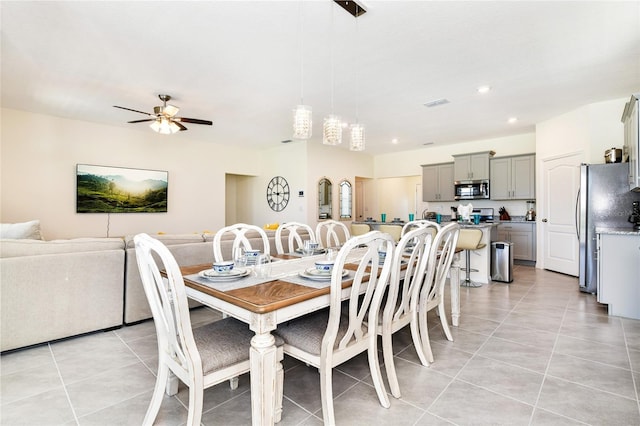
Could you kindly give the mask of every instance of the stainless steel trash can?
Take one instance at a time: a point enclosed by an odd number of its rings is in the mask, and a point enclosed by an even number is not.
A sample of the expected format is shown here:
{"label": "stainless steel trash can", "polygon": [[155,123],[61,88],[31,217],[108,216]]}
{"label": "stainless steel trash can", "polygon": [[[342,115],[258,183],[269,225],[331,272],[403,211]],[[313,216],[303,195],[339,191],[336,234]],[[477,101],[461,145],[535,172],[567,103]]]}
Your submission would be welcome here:
{"label": "stainless steel trash can", "polygon": [[491,242],[491,280],[496,281],[505,282],[509,283],[513,281],[513,257],[512,242],[498,242]]}

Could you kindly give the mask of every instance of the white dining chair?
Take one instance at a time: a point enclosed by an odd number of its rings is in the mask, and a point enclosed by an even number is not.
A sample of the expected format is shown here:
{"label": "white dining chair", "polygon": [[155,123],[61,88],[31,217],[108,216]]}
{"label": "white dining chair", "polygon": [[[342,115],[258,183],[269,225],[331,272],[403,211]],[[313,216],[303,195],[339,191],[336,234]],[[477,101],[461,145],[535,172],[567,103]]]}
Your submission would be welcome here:
{"label": "white dining chair", "polygon": [[430,343],[427,316],[428,311],[437,308],[441,325],[448,341],[454,341],[449,327],[445,309],[444,296],[444,286],[456,251],[460,228],[457,223],[450,223],[439,230],[432,244],[433,248],[429,254],[425,280],[420,290],[417,309],[419,313],[419,329],[424,352],[430,364],[434,361],[433,355]]}
{"label": "white dining chair", "polygon": [[260,227],[253,225],[241,223],[237,223],[220,229],[214,236],[213,245],[214,260],[218,262],[231,259],[224,259],[221,246],[221,242],[226,233],[233,234],[234,238],[231,253],[233,253],[237,247],[242,247],[248,250],[260,248],[252,246],[247,235],[253,232],[258,233],[262,241],[262,249],[264,254],[270,254],[270,245],[268,237],[265,231]]}
{"label": "white dining chair", "polygon": [[[332,373],[333,368],[363,352],[367,352],[370,371],[374,386],[381,405],[388,408],[390,404],[381,375],[378,358],[376,325],[380,307],[390,272],[394,243],[389,235],[376,231],[372,231],[366,234],[354,237],[347,241],[337,254],[331,276],[330,303],[329,309],[313,313],[279,326],[276,332],[285,341],[284,348],[285,353],[319,369],[323,420],[326,425],[336,425],[333,402]],[[351,265],[357,270],[345,269],[347,259],[355,255],[362,255],[360,263]],[[343,274],[344,270],[349,270],[353,277],[351,286],[343,290]],[[388,254],[381,265],[379,262],[378,249],[385,250]]]}
{"label": "white dining chair", "polygon": [[333,220],[327,220],[318,223],[315,230],[316,241],[320,246],[325,248],[330,247],[339,247],[352,237],[348,228],[344,223]]}
{"label": "white dining chair", "polygon": [[436,233],[432,232],[435,227],[417,227],[405,233],[398,243],[393,253],[391,271],[387,295],[379,320],[377,332],[382,338],[383,353],[384,361],[391,392],[394,397],[400,398],[401,394],[397,377],[393,355],[392,335],[410,324],[411,334],[414,346],[422,364],[428,366],[427,356],[424,351],[419,326],[418,300],[421,286],[425,283],[425,275],[433,240]]}
{"label": "white dining chair", "polygon": [[[416,220],[407,222],[403,225],[401,232],[401,236],[413,229],[417,228],[426,227],[436,231],[440,229],[441,225],[435,222],[429,220],[421,219]],[[432,236],[435,237],[435,232],[432,232]]]}
{"label": "white dining chair", "polygon": [[[171,253],[161,242],[145,234],[138,234],[134,238],[138,266],[145,293],[152,311],[157,336],[158,350],[158,370],[153,395],[142,425],[152,425],[159,411],[163,398],[163,392],[166,388],[170,394],[177,392],[177,380],[169,377],[172,373],[189,388],[188,425],[200,425],[203,403],[203,395],[204,389],[236,377],[250,370],[249,350],[250,342],[254,335],[246,324],[230,317],[193,329],[191,324],[184,282],[178,265]],[[277,373],[276,398],[275,405],[276,421],[280,418],[282,411],[282,398],[283,372],[281,363],[283,356],[281,339],[276,339],[279,368]],[[167,278],[163,279],[160,272],[163,268],[166,272]],[[237,385],[237,381],[232,381],[232,388]],[[159,266],[154,258],[160,259]]]}
{"label": "white dining chair", "polygon": [[[305,239],[315,242],[315,236],[311,227],[306,224],[295,222],[288,222],[280,225],[275,232],[275,241],[276,251],[278,254],[293,253],[296,249],[300,249],[303,247]],[[285,233],[287,245],[285,249],[283,242],[283,232]],[[305,231],[307,235],[304,235]]]}

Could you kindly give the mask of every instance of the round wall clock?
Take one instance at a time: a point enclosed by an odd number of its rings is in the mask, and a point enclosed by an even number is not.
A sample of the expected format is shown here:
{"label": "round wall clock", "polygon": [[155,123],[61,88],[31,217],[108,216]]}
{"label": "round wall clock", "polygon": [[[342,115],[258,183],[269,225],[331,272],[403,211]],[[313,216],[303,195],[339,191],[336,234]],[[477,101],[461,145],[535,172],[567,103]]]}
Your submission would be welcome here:
{"label": "round wall clock", "polygon": [[271,179],[267,187],[266,198],[271,209],[278,212],[284,210],[289,202],[290,192],[289,186],[285,178],[277,176]]}

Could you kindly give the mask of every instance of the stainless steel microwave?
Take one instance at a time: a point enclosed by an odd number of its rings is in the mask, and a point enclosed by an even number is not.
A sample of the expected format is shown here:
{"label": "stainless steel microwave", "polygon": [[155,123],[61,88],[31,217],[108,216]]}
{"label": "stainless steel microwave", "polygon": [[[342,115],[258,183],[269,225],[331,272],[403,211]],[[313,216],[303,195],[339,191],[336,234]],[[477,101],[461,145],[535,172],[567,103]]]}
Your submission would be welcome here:
{"label": "stainless steel microwave", "polygon": [[454,195],[455,200],[487,199],[491,198],[490,197],[489,180],[471,180],[467,181],[455,181],[454,186],[455,190]]}

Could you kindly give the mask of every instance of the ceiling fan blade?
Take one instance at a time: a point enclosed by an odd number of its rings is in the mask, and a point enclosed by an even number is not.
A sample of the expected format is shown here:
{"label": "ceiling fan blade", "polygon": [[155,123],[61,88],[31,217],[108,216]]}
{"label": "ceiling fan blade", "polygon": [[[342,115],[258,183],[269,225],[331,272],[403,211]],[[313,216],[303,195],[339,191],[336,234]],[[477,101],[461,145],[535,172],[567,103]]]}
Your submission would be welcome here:
{"label": "ceiling fan blade", "polygon": [[150,113],[137,110],[133,109],[114,105],[114,107],[121,109],[122,109],[126,110],[143,114],[150,116],[155,116],[155,115]]}
{"label": "ceiling fan blade", "polygon": [[145,119],[130,121],[127,122],[129,123],[137,123],[146,122],[155,121],[156,119],[154,118],[152,119]]}
{"label": "ceiling fan blade", "polygon": [[173,120],[176,121],[187,123],[201,124],[206,125],[212,125],[212,121],[208,120],[197,119],[181,117],[173,117]]}
{"label": "ceiling fan blade", "polygon": [[184,131],[188,130],[185,126],[181,124],[181,123],[174,120],[173,121],[180,129],[180,131]]}

